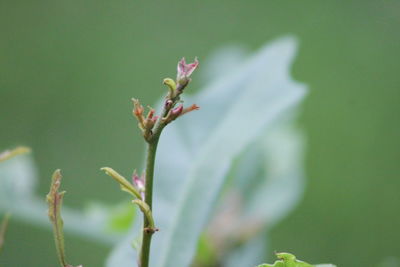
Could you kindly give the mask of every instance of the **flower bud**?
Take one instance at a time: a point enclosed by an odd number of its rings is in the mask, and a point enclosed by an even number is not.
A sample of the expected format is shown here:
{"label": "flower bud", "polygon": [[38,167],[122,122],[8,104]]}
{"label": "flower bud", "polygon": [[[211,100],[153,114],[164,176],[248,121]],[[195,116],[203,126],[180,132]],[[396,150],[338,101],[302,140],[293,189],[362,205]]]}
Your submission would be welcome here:
{"label": "flower bud", "polygon": [[200,109],[200,107],[195,104],[191,105],[191,106],[184,109],[183,110],[181,114],[179,115],[183,115],[189,112]]}
{"label": "flower bud", "polygon": [[143,131],[145,128],[145,123],[143,115],[144,108],[143,107],[140,103],[138,99],[136,99],[132,98],[133,106],[134,104],[133,114],[137,119],[139,123],[139,129],[140,127]]}
{"label": "flower bud", "polygon": [[174,116],[178,116],[182,113],[183,109],[183,105],[179,105],[179,106],[173,109],[172,110],[171,112]]}
{"label": "flower bud", "polygon": [[168,123],[174,120],[181,115],[181,114],[183,110],[183,105],[179,105],[179,106],[174,108],[170,110],[165,118],[163,118],[164,122]]}
{"label": "flower bud", "polygon": [[197,57],[196,57],[193,63],[187,64],[185,60],[185,58],[183,58],[178,62],[177,71],[177,77],[176,79],[177,83],[177,87],[175,88],[179,91],[182,91],[190,81],[190,77],[191,75],[198,66],[199,64]]}
{"label": "flower bud", "polygon": [[144,129],[147,131],[151,131],[153,128],[157,120],[158,116],[153,117],[155,112],[155,110],[149,107],[150,109],[146,118],[144,122]]}
{"label": "flower bud", "polygon": [[134,172],[132,176],[132,179],[133,183],[136,187],[140,193],[143,200],[144,200],[145,184],[144,179],[145,181],[144,174],[140,177],[138,175],[135,169]]}

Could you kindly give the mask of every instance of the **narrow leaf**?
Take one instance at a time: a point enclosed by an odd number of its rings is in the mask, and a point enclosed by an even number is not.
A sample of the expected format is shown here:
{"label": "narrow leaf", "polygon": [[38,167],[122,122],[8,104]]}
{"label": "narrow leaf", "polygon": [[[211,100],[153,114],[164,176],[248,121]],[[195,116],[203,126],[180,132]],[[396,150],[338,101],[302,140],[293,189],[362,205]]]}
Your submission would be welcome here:
{"label": "narrow leaf", "polygon": [[0,162],[7,160],[18,155],[29,153],[31,151],[30,148],[21,146],[11,150],[7,150],[1,153],[0,154]]}
{"label": "narrow leaf", "polygon": [[120,184],[122,190],[131,194],[136,197],[136,198],[141,199],[141,195],[137,189],[130,183],[129,183],[127,179],[111,168],[107,167],[104,167],[100,169],[104,171],[105,171],[106,174],[110,176]]}

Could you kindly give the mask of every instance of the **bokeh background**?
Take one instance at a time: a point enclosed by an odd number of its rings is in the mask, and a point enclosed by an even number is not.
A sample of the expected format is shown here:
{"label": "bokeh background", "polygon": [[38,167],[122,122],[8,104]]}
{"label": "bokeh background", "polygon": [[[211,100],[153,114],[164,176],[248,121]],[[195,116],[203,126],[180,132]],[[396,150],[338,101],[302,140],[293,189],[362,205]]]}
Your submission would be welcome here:
{"label": "bokeh background", "polygon": [[[40,174],[39,194],[47,194],[50,175],[55,168],[62,168],[65,177],[64,188],[69,192],[66,199],[69,206],[82,207],[90,201],[116,202],[124,198],[112,181],[99,172],[100,166],[109,165],[127,174],[142,162],[143,144],[131,115],[130,97],[138,97],[145,103],[154,103],[164,92],[162,78],[175,75],[175,64],[180,57],[207,59],[214,50],[230,44],[240,44],[254,51],[268,41],[285,34],[296,35],[300,42],[300,50],[292,71],[294,78],[310,85],[310,93],[303,104],[299,124],[307,134],[306,170],[308,182],[304,197],[297,209],[272,231],[271,248],[278,251],[289,251],[311,262],[333,262],[342,267],[367,266],[380,266],[392,256],[400,257],[400,174],[400,74],[400,2],[395,0],[359,1],[157,1],[118,0],[114,1],[26,1],[0,0],[0,150],[22,144],[32,147]],[[0,258],[0,266],[55,266],[56,258],[52,235],[49,231],[12,220],[7,235],[6,246]],[[67,250],[72,262],[85,262],[87,266],[101,266],[109,248],[68,235]],[[203,82],[195,79],[191,90],[201,87]]]}

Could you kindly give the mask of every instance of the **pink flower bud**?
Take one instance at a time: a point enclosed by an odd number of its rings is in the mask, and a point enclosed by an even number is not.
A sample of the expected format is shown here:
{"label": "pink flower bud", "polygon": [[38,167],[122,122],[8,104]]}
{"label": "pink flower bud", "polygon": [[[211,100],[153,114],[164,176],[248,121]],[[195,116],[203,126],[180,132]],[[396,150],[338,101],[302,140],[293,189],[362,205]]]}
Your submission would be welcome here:
{"label": "pink flower bud", "polygon": [[181,114],[183,110],[183,105],[179,105],[179,106],[173,109],[172,109],[171,113],[176,116]]}
{"label": "pink flower bud", "polygon": [[155,123],[156,123],[159,117],[160,116],[155,116],[152,118],[152,122]]}
{"label": "pink flower bud", "polygon": [[199,63],[197,57],[196,57],[193,63],[187,64],[185,60],[185,58],[183,58],[178,62],[177,71],[177,80],[178,84],[181,80],[183,80],[187,82],[190,76],[197,67],[198,67]]}
{"label": "pink flower bud", "polygon": [[143,177],[139,177],[137,174],[136,170],[135,170],[132,176],[133,183],[137,188],[140,192],[144,192],[145,188],[144,180]]}

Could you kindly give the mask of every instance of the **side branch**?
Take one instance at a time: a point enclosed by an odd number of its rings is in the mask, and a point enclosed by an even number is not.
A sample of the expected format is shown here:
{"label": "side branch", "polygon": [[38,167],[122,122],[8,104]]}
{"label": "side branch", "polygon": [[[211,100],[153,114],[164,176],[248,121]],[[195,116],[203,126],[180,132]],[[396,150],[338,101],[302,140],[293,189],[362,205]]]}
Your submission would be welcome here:
{"label": "side branch", "polygon": [[[61,178],[62,178],[60,170],[56,170],[53,174],[52,179],[50,190],[46,197],[49,209],[48,210],[48,215],[50,220],[53,225],[53,230],[56,248],[59,260],[62,267],[74,267],[67,263],[66,260],[64,240],[63,225],[63,221],[61,215],[61,210],[63,198],[65,191],[59,192],[59,190],[61,183]],[[77,267],[82,267],[81,265]]]}

